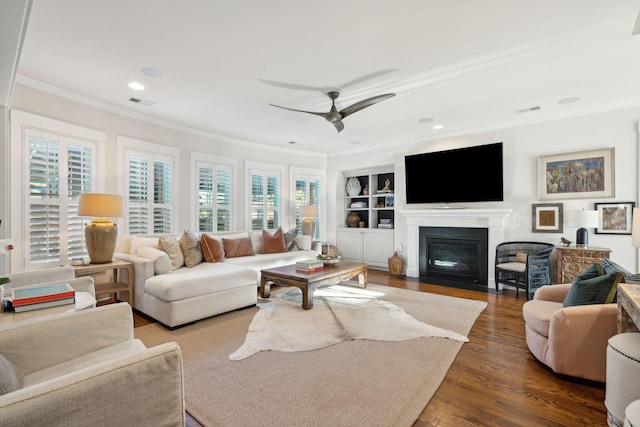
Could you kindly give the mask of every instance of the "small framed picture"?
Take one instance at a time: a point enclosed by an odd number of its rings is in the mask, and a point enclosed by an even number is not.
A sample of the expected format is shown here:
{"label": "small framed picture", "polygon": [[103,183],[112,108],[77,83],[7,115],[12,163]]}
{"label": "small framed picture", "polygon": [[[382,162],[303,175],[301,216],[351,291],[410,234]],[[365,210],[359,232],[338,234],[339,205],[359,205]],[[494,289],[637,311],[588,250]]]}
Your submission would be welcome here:
{"label": "small framed picture", "polygon": [[635,202],[619,202],[615,203],[594,203],[595,209],[598,213],[598,226],[595,231],[596,234],[615,234],[630,235],[632,228],[632,219],[633,209],[635,206]]}
{"label": "small framed picture", "polygon": [[532,204],[532,232],[536,232],[559,233],[563,232],[563,203],[544,203],[542,204]]}
{"label": "small framed picture", "polygon": [[392,196],[386,196],[385,199],[385,207],[394,207],[394,197]]}

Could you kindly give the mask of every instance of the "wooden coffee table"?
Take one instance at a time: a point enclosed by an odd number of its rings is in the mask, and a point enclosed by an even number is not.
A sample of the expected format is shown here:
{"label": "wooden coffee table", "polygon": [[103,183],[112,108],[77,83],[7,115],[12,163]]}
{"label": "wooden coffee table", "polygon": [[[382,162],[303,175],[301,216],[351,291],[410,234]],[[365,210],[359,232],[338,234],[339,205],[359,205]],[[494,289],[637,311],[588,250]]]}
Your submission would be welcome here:
{"label": "wooden coffee table", "polygon": [[334,285],[342,281],[348,280],[358,275],[360,287],[366,287],[367,281],[367,264],[346,261],[342,261],[337,264],[329,266],[325,266],[321,271],[310,273],[306,273],[296,270],[295,264],[261,270],[260,296],[267,299],[270,295],[270,286],[273,284],[284,286],[295,286],[302,290],[302,308],[306,310],[313,308],[313,293],[319,286]]}

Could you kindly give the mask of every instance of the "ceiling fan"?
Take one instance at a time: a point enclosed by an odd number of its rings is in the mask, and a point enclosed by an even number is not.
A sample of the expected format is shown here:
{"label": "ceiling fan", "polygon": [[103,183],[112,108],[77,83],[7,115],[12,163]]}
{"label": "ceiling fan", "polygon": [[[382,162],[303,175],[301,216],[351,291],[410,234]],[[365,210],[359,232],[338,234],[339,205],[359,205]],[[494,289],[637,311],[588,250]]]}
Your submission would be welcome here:
{"label": "ceiling fan", "polygon": [[376,96],[363,100],[345,108],[338,112],[335,106],[335,100],[339,97],[340,93],[337,91],[329,91],[327,94],[332,101],[332,105],[330,111],[326,113],[305,111],[280,106],[272,104],[269,105],[287,110],[306,113],[321,116],[334,125],[338,132],[340,132],[344,129],[344,125],[342,119],[358,111],[391,97],[395,96],[395,93],[390,93]]}

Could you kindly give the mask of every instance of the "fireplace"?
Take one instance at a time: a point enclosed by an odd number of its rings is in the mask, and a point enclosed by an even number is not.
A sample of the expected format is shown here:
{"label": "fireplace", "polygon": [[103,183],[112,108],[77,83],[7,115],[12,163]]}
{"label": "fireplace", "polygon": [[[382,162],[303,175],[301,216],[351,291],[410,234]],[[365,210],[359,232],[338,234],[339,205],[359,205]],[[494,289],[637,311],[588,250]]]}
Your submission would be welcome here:
{"label": "fireplace", "polygon": [[431,283],[467,287],[474,289],[486,290],[488,277],[488,228],[442,227],[419,227],[419,277]]}
{"label": "fireplace", "polygon": [[468,208],[466,209],[416,209],[396,211],[397,219],[403,217],[404,221],[398,221],[397,228],[399,234],[404,222],[405,229],[404,242],[400,242],[405,248],[404,255],[407,261],[406,272],[407,277],[420,277],[419,266],[419,227],[449,227],[482,228],[488,229],[488,257],[487,261],[488,277],[487,283],[490,289],[495,285],[494,278],[495,246],[503,241],[504,220],[513,211],[509,209],[480,209]]}

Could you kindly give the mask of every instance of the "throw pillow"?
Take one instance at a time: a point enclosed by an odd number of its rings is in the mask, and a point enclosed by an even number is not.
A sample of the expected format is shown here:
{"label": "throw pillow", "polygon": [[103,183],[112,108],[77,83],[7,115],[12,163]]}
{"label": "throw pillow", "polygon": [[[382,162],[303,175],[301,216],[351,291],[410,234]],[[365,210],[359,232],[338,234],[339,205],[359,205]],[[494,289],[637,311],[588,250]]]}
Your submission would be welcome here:
{"label": "throw pillow", "polygon": [[249,233],[250,239],[251,237],[252,245],[254,250],[254,254],[258,254],[261,253],[262,249],[262,232],[253,231]]}
{"label": "throw pillow", "polygon": [[597,304],[605,304],[612,303],[616,294],[618,282],[619,284],[624,276],[620,271],[586,279],[582,279],[576,278],[563,302],[563,307]]}
{"label": "throw pillow", "polygon": [[0,355],[0,395],[6,394],[22,388],[23,386],[23,374],[18,368],[1,354]]}
{"label": "throw pillow", "polygon": [[625,278],[626,279],[634,275],[633,274],[633,273],[625,269],[618,264],[614,262],[607,258],[604,258],[601,263],[605,273],[609,273],[613,272],[618,271],[622,272]]}
{"label": "throw pillow", "polygon": [[133,237],[130,243],[130,250],[129,252],[131,255],[138,256],[139,248],[144,247],[148,247],[159,248],[159,242],[158,238]]}
{"label": "throw pillow", "polygon": [[166,252],[152,247],[142,247],[138,249],[138,256],[150,260],[154,262],[154,274],[158,275],[168,273],[172,271],[172,265],[171,260]]}
{"label": "throw pillow", "polygon": [[311,250],[312,248],[312,240],[311,236],[307,235],[303,235],[305,236],[297,236],[295,240],[295,244],[298,249],[301,250]]}
{"label": "throw pillow", "polygon": [[194,234],[188,231],[184,231],[182,235],[179,240],[180,246],[183,253],[185,265],[190,268],[195,266],[202,262],[203,257],[198,237]]}
{"label": "throw pillow", "polygon": [[200,244],[203,256],[206,262],[212,263],[221,261],[224,257],[224,252],[222,246],[222,244],[220,240],[204,233],[200,237]]}
{"label": "throw pillow", "polygon": [[296,248],[296,245],[295,240],[298,233],[298,231],[296,227],[294,227],[286,232],[284,236],[286,250],[288,251]]}
{"label": "throw pillow", "polygon": [[599,263],[594,263],[577,276],[575,277],[574,282],[578,280],[582,280],[589,279],[601,276],[605,274],[603,266]]}
{"label": "throw pillow", "polygon": [[253,247],[252,246],[250,237],[246,236],[248,237],[235,239],[222,238],[224,251],[227,258],[231,258],[245,256],[249,256],[254,255]]}
{"label": "throw pillow", "polygon": [[173,271],[179,268],[184,265],[184,256],[180,244],[177,240],[171,238],[161,237],[160,239],[160,243],[163,249],[168,255],[171,261]]}
{"label": "throw pillow", "polygon": [[521,263],[526,263],[528,255],[526,253],[518,252],[517,254],[516,252],[516,257],[515,261]]}
{"label": "throw pillow", "polygon": [[279,227],[272,236],[267,230],[262,230],[262,249],[260,253],[264,254],[277,253],[282,253],[287,251],[287,247],[285,245],[284,233],[281,227]]}

